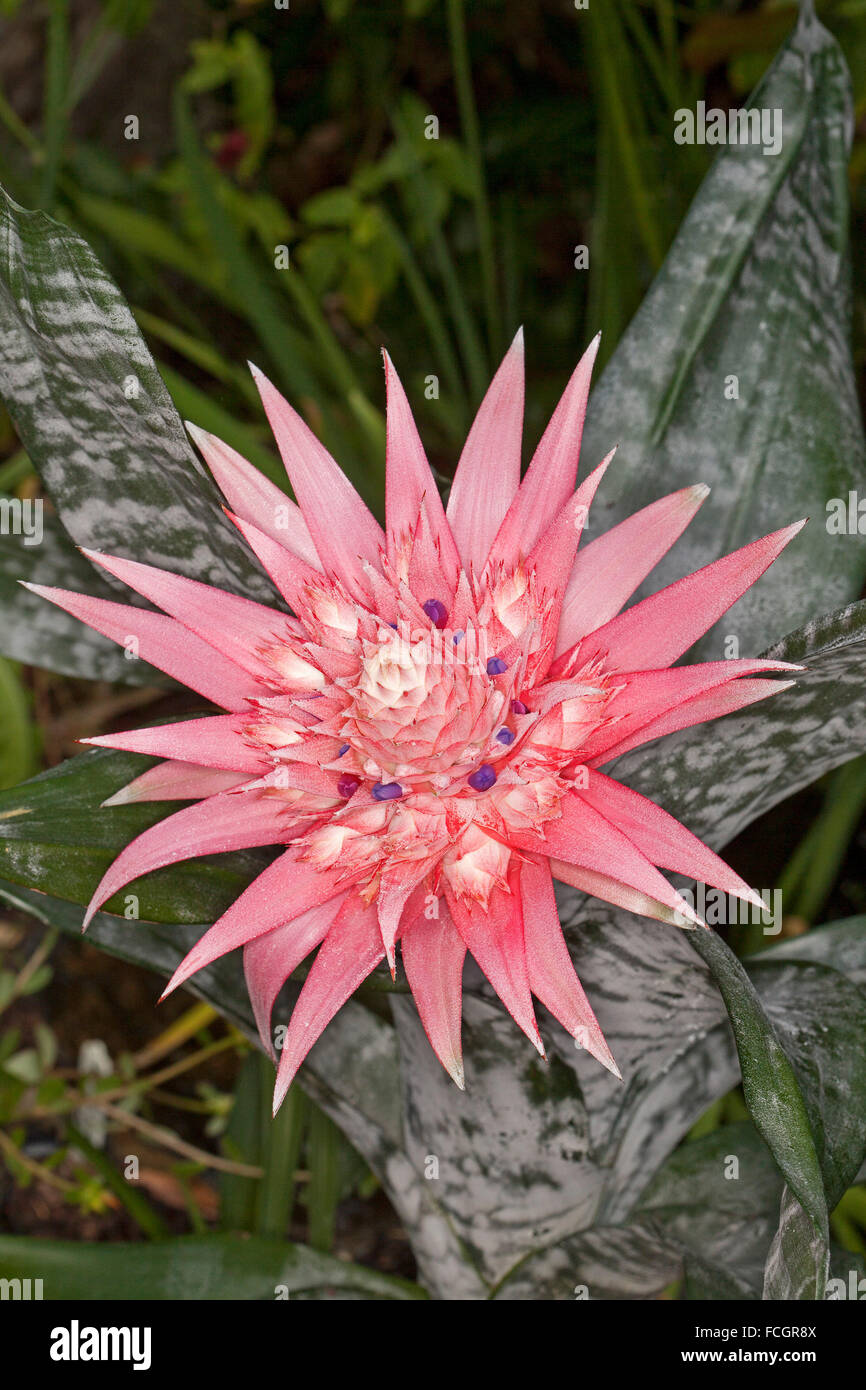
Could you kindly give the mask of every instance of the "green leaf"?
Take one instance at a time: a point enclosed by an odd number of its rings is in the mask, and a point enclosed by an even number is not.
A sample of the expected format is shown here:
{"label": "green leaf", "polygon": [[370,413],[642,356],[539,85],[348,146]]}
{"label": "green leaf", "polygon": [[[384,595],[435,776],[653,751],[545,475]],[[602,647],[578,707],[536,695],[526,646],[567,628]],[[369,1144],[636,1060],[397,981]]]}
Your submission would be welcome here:
{"label": "green leaf", "polygon": [[174,407],[124,299],[87,244],[80,237],[42,213],[24,211],[0,189],[0,392],[15,422],[22,443],[50,493],[67,531],[77,544],[141,559],[236,592],[276,601],[275,593],[219,507],[215,486],[191,450]]}
{"label": "green leaf", "polygon": [[349,187],[335,187],[316,194],[305,202],[300,210],[303,220],[312,227],[347,227],[353,225],[361,210],[361,203],[356,193]]}
{"label": "green leaf", "polygon": [[47,209],[53,205],[57,180],[61,164],[67,117],[67,93],[69,62],[69,8],[60,0],[51,0],[45,52],[43,125],[44,129],[44,146],[40,185],[40,204]]}
{"label": "green leaf", "polygon": [[249,136],[250,144],[238,166],[239,175],[245,179],[254,171],[269,140],[274,123],[273,78],[268,56],[251,32],[237,28],[228,42],[218,39],[199,40],[192,45],[194,63],[182,80],[186,91],[199,92],[210,90],[232,79],[237,119],[241,128]]}
{"label": "green leaf", "polygon": [[211,263],[204,263],[197,249],[171,228],[165,221],[133,205],[76,188],[74,192],[75,212],[88,228],[133,251],[181,273],[213,293],[218,291],[217,275]]}
{"label": "green leaf", "polygon": [[234,1089],[234,1101],[225,1137],[226,1155],[261,1167],[264,1173],[259,1180],[232,1173],[220,1173],[220,1223],[223,1230],[245,1230],[277,1239],[284,1237],[292,1212],[295,1194],[295,1177],[306,1120],[308,1102],[302,1091],[293,1086],[277,1116],[272,1115],[274,1070],[270,1058],[259,1052],[248,1056],[241,1067]]}
{"label": "green leaf", "polygon": [[[224,260],[235,286],[244,303],[246,316],[255,328],[277,370],[279,380],[297,398],[303,397],[308,376],[288,347],[284,312],[272,287],[272,281],[264,276],[257,261],[250,255],[220,197],[218,181],[213,166],[204,158],[184,92],[179,88],[175,91],[174,111],[178,142],[192,193]],[[366,467],[359,467],[356,459],[341,458],[342,465],[375,508],[379,502],[383,474],[384,430],[380,415],[361,392],[355,371],[314,296],[296,268],[278,277],[277,286],[294,300],[319,347],[321,358],[361,429],[360,437],[367,447]]]}
{"label": "green leaf", "polygon": [[42,1279],[45,1300],[139,1301],[143,1300],[268,1301],[317,1290],[356,1293],[372,1299],[412,1300],[427,1297],[418,1285],[315,1252],[305,1246],[260,1237],[228,1234],[184,1237],[138,1244],[53,1241],[27,1237],[0,1236],[0,1277],[11,1279]]}
{"label": "green leaf", "polygon": [[[0,795],[0,873],[5,879],[85,905],[108,865],[131,839],[175,809],[177,804],[149,803],[102,809],[100,803],[154,762],[148,758],[105,750],[95,750],[76,757]],[[130,894],[138,898],[137,917],[164,923],[200,923],[220,915],[269,860],[266,851],[248,851],[210,856],[163,869],[125,887],[107,906],[122,914],[130,907]],[[136,921],[128,921],[125,928],[135,933]]]}
{"label": "green leaf", "polygon": [[698,930],[689,935],[690,943],[711,970],[724,999],[735,1037],[747,1105],[757,1128],[768,1145],[788,1183],[810,1217],[818,1235],[823,1239],[825,1262],[828,1255],[829,1228],[827,1206],[819,1160],[805,1104],[794,1070],[761,1004],[760,999],[742,964],[715,932]]}
{"label": "green leaf", "polygon": [[[756,144],[726,145],[716,157],[657,277],[592,395],[582,450],[588,465],[593,466],[615,443],[620,447],[589,518],[594,535],[669,489],[703,481],[715,489],[679,544],[654,572],[645,592],[803,515],[813,520],[762,580],[738,602],[701,646],[702,655],[721,655],[721,634],[736,634],[743,656],[811,617],[858,595],[866,564],[862,536],[827,534],[825,504],[866,483],[866,449],[850,353],[849,261],[846,168],[852,121],[848,72],[837,44],[804,5],[799,25],[750,101],[757,108],[783,110],[783,149],[770,157]],[[738,379],[738,399],[725,399],[726,378]]]}

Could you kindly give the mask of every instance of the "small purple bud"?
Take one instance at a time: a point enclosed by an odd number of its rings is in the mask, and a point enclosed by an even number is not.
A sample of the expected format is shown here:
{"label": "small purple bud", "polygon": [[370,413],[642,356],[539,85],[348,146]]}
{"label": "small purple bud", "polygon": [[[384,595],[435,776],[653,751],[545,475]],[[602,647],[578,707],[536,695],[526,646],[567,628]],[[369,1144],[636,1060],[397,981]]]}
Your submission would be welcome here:
{"label": "small purple bud", "polygon": [[381,801],[399,798],[403,796],[403,788],[398,782],[386,783],[376,783],[372,788],[372,795],[374,799]]}
{"label": "small purple bud", "polygon": [[482,792],[489,790],[495,783],[497,779],[497,775],[495,770],[491,764],[482,764],[477,770],[468,777],[468,783],[475,791]]}
{"label": "small purple bud", "polygon": [[347,799],[351,797],[360,785],[360,779],[350,774],[344,774],[339,778],[337,786],[339,795]]}
{"label": "small purple bud", "polygon": [[396,623],[391,622],[387,625],[392,629],[397,630],[398,626]]}
{"label": "small purple bud", "polygon": [[459,645],[463,641],[465,634],[463,630],[459,630],[452,636],[452,641],[455,646]]}
{"label": "small purple bud", "polygon": [[492,657],[487,661],[486,665],[487,675],[494,676],[500,675],[508,669],[508,664],[499,657]]}
{"label": "small purple bud", "polygon": [[514,740],[515,736],[513,732],[507,728],[504,727],[497,732],[496,737],[497,740],[504,745],[510,745]]}
{"label": "small purple bud", "polygon": [[435,598],[431,598],[424,602],[422,606],[425,613],[430,619],[434,626],[438,629],[444,628],[447,622],[448,612],[443,602]]}
{"label": "small purple bud", "polygon": [[339,749],[337,757],[342,757],[348,750],[350,746],[348,743],[344,743]]}
{"label": "small purple bud", "polygon": [[511,712],[517,715],[523,715],[528,712],[528,708],[520,699],[513,699],[511,702]]}

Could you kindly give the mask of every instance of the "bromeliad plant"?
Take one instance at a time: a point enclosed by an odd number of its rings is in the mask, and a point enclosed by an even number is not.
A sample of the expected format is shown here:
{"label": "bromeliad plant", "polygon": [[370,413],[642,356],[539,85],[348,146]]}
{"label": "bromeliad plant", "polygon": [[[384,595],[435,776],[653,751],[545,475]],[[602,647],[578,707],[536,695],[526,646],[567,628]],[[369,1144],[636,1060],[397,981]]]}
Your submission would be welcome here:
{"label": "bromeliad plant", "polygon": [[[833,1243],[830,1216],[866,1157],[866,938],[861,920],[832,924],[739,961],[714,930],[674,931],[662,917],[700,917],[659,869],[687,874],[758,911],[754,895],[714,852],[778,801],[866,748],[862,537],[832,535],[822,523],[827,502],[864,485],[866,456],[848,355],[843,183],[848,84],[838,50],[808,8],[753,101],[784,110],[785,147],[776,161],[746,146],[719,155],[645,303],[593,393],[582,448],[594,461],[619,440],[618,462],[573,486],[593,349],[579,367],[520,483],[521,347],[515,344],[483,402],[443,508],[397,377],[388,361],[388,491],[384,532],[310,431],[262,377],[259,386],[301,510],[211,435],[195,436],[232,516],[195,457],[123,299],[83,241],[54,222],[2,205],[2,386],[23,442],[59,512],[41,547],[1,548],[6,651],[78,674],[147,682],[158,666],[228,712],[116,737],[0,797],[0,896],[76,932],[87,901],[92,940],[189,986],[270,1048],[273,1012],[280,1028],[278,1100],[295,1074],[378,1173],[409,1234],[425,1289],[446,1298],[654,1297],[674,1282],[686,1297],[822,1298],[859,1265]],[[741,1082],[746,1108],[738,1120],[688,1138],[696,1120]],[[285,1026],[280,987],[317,945],[315,957]],[[373,971],[378,1008],[348,996]],[[128,607],[118,579],[163,610]],[[796,527],[779,525],[810,514],[814,521],[780,557]],[[122,888],[142,921],[117,921]],[[538,1059],[489,987],[547,1057]],[[236,947],[244,944],[249,1003]],[[97,633],[121,640],[121,659]]]}
{"label": "bromeliad plant", "polygon": [[328,1021],[385,956],[394,976],[396,943],[431,1046],[459,1088],[464,1086],[460,1031],[464,960],[467,948],[521,1029],[544,1056],[530,994],[611,1072],[620,1074],[573,970],[559,922],[552,878],[643,916],[705,925],[657,868],[683,873],[763,908],[762,899],[663,808],[603,774],[598,766],[662,735],[745,707],[780,688],[765,675],[793,669],[787,662],[732,660],[672,665],[759,577],[803,523],[762,538],[621,612],[626,600],[683,531],[708,492],[698,485],[662,498],[577,552],[588,509],[612,455],[574,488],[596,339],[578,366],[522,482],[523,342],[519,334],[478,410],[444,510],[401,384],[387,356],[388,414],[385,533],[317,438],[260,372],[255,374],[299,507],[214,436],[191,430],[233,512],[228,513],[292,610],[293,617],[151,566],[86,550],[88,557],[162,609],[162,615],[55,588],[27,586],[227,710],[228,714],[83,741],[166,759],[109,799],[114,804],[145,800],[197,800],[137,837],[114,862],[94,892],[85,919],[134,878],[192,856],[271,844],[288,846],[195,945],[172,976],[167,993],[225,953],[243,945],[246,978],[263,1045],[270,1050],[272,1005],[287,978],[319,946],[282,1044],[275,1107]]}

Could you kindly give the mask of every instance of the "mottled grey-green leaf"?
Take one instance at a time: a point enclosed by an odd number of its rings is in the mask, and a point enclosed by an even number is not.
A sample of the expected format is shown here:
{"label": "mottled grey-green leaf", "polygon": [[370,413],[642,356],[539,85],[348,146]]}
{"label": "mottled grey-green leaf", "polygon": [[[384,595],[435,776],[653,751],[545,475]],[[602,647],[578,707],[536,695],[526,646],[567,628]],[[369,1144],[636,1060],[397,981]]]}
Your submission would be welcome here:
{"label": "mottled grey-green leaf", "polygon": [[276,593],[219,507],[216,488],[192,451],[171,400],[122,295],[89,246],[79,236],[41,212],[25,211],[0,189],[0,392],[16,424],[22,443],[52,497],[67,531],[77,544],[145,561],[249,596],[276,601]]}
{"label": "mottled grey-green leaf", "polygon": [[[669,489],[702,481],[714,489],[683,539],[652,575],[644,593],[801,516],[812,521],[768,574],[723,617],[701,654],[722,656],[721,635],[736,635],[743,656],[812,616],[857,596],[866,565],[864,536],[828,534],[826,503],[866,484],[866,448],[851,359],[846,165],[852,130],[850,82],[839,46],[808,8],[748,104],[784,114],[782,151],[766,156],[760,144],[729,144],[721,148],[687,215],[659,274],[602,376],[590,402],[583,454],[592,466],[617,442],[618,456],[605,478],[589,519],[593,536]],[[738,399],[725,399],[726,380],[738,379]]]}

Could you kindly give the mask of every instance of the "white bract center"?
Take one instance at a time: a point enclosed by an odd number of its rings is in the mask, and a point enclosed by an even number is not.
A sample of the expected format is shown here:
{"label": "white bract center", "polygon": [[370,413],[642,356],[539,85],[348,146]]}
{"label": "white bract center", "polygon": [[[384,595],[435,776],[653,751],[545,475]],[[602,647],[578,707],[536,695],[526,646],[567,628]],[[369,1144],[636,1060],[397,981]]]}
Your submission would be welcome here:
{"label": "white bract center", "polygon": [[366,717],[374,717],[382,712],[410,709],[417,710],[427,696],[430,659],[429,644],[423,640],[412,643],[395,632],[381,633],[379,644],[367,653],[363,658],[355,695]]}

